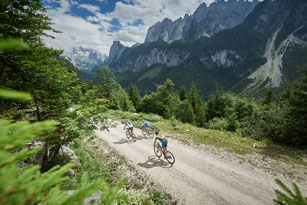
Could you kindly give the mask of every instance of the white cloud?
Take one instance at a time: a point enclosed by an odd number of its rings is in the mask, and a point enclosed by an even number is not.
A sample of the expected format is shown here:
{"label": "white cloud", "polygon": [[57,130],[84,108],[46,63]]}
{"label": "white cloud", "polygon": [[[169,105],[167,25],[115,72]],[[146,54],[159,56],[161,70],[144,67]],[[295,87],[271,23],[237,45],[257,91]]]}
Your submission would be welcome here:
{"label": "white cloud", "polygon": [[[61,0],[57,2],[62,6],[60,8],[54,9],[48,9],[47,14],[49,16],[53,19],[53,27],[57,30],[63,31],[59,34],[51,34],[57,38],[55,39],[46,39],[46,44],[57,49],[64,49],[66,56],[75,47],[81,46],[87,48],[91,48],[99,50],[102,53],[108,55],[109,49],[115,39],[127,46],[131,46],[136,43],[140,43],[144,42],[148,28],[164,18],[169,18],[174,20],[185,15],[185,13],[192,14],[201,2],[211,3],[215,0],[154,0],[154,4],[152,0],[123,0],[123,2],[117,2],[114,11],[107,13],[101,13],[98,6],[87,4],[83,4],[79,5],[79,8],[83,8],[93,13],[96,16],[88,16],[86,19],[70,14],[70,8],[72,5],[76,5],[76,0]],[[111,21],[117,18],[120,24],[120,29],[117,31],[112,31],[112,26]],[[136,25],[133,23],[142,20],[142,24]],[[105,2],[105,0],[98,0],[94,3]]]}
{"label": "white cloud", "polygon": [[101,9],[97,6],[92,5],[88,4],[82,4],[78,7],[83,8],[93,13],[94,14]]}

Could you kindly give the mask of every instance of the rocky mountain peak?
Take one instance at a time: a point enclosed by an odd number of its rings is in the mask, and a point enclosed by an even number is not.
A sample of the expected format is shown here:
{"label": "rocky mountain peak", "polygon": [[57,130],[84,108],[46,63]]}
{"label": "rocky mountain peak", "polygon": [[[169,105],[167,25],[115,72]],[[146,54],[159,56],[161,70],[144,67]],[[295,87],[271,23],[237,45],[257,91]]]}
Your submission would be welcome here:
{"label": "rocky mountain peak", "polygon": [[94,67],[102,65],[106,57],[107,56],[94,49],[79,47],[73,48],[73,51],[65,57],[69,61],[76,67],[80,70],[87,70],[89,71],[93,69]]}
{"label": "rocky mountain peak", "polygon": [[221,0],[211,4],[208,6],[203,2],[190,17],[187,13],[183,18],[178,18],[177,20],[173,21],[169,19],[165,19],[161,22],[159,22],[149,28],[144,42],[152,42],[162,40],[170,43],[176,40],[194,40],[202,36],[211,36],[220,31],[224,29],[228,29],[233,27],[243,22],[247,15],[251,13],[254,8],[259,2],[255,0],[253,2],[241,0],[229,0],[227,1]]}
{"label": "rocky mountain peak", "polygon": [[107,60],[107,63],[113,61],[117,60],[121,55],[122,53],[127,47],[121,44],[120,41],[113,41],[113,43],[111,47],[110,46],[109,56]]}

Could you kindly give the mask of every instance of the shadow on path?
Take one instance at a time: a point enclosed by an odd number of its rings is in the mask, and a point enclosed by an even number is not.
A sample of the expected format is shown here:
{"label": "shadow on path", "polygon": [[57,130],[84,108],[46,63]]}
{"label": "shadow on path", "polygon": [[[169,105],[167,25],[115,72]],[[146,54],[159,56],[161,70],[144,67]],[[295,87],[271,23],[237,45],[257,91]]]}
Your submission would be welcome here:
{"label": "shadow on path", "polygon": [[154,139],[149,137],[148,137],[141,134],[142,135],[137,135],[136,139],[139,140],[145,140],[148,139],[146,140],[151,139],[149,140]]}
{"label": "shadow on path", "polygon": [[142,163],[138,163],[137,165],[144,168],[149,169],[155,167],[159,167],[157,166],[164,168],[171,168],[172,166],[172,165],[168,163],[168,162],[161,159],[160,159],[154,155],[151,156],[150,155],[146,161]]}
{"label": "shadow on path", "polygon": [[121,144],[130,143],[128,144],[134,143],[132,139],[131,138],[129,139],[121,139],[120,141],[114,142],[112,143],[117,144]]}

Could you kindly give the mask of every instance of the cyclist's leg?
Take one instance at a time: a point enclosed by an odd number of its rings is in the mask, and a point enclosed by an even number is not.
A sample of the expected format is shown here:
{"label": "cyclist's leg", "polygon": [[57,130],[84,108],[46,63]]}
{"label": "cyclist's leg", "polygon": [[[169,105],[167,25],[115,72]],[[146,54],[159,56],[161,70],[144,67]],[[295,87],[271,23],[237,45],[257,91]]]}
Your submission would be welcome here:
{"label": "cyclist's leg", "polygon": [[164,159],[167,159],[167,150],[166,143],[163,141],[161,141],[162,145],[162,150],[164,155]]}

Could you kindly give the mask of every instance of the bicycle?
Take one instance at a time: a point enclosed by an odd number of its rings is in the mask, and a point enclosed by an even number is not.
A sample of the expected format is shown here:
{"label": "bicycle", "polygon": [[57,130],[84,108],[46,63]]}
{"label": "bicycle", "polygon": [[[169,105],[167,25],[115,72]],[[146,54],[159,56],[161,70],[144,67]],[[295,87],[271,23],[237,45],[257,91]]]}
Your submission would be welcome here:
{"label": "bicycle", "polygon": [[[160,144],[161,143],[156,143],[156,145],[154,145],[154,152],[159,159],[162,156],[163,152],[162,148]],[[173,154],[169,151],[166,152],[167,156],[167,160],[170,164],[174,164],[175,162],[175,158]]]}
{"label": "bicycle", "polygon": [[134,131],[129,132],[129,131],[127,128],[125,133],[127,138],[129,139],[131,136],[131,138],[135,143],[136,141],[136,135],[132,132]]}
{"label": "bicycle", "polygon": [[153,138],[155,135],[153,131],[151,130],[149,129],[151,128],[148,128],[148,132],[146,131],[146,127],[142,127],[142,133],[144,136],[144,138],[147,134],[150,138]]}

